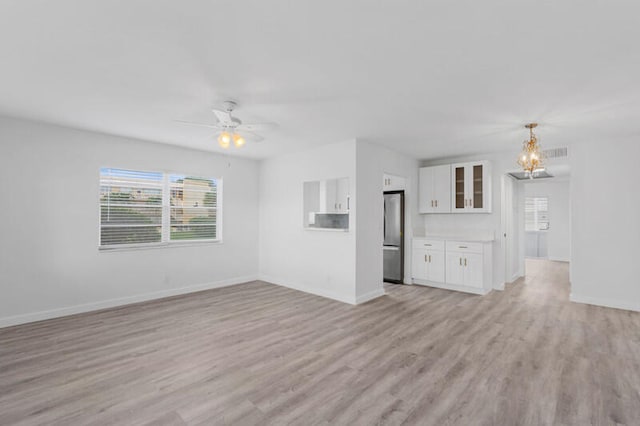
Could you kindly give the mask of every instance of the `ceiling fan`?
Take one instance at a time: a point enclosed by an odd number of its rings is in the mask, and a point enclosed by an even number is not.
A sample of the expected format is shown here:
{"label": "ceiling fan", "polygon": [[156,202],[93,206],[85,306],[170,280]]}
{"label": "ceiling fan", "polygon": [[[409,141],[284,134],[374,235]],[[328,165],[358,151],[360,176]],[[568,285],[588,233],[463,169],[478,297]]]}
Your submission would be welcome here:
{"label": "ceiling fan", "polygon": [[217,124],[210,124],[178,120],[176,122],[188,125],[212,128],[218,130],[218,135],[217,139],[220,146],[226,150],[230,147],[232,142],[235,147],[239,148],[245,145],[247,139],[252,142],[261,142],[265,138],[254,131],[268,130],[278,126],[274,123],[244,123],[239,119],[231,114],[237,108],[237,103],[231,100],[223,101],[223,109],[211,109],[215,115],[217,120]]}

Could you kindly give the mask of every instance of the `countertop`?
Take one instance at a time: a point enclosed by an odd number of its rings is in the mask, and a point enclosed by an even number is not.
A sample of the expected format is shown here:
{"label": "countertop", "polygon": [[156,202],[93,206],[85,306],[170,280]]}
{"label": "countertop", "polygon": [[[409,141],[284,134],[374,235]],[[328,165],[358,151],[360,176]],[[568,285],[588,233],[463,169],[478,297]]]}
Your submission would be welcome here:
{"label": "countertop", "polygon": [[477,235],[456,235],[430,234],[420,236],[414,236],[413,239],[432,239],[439,240],[456,241],[475,242],[479,242],[483,243],[496,241],[494,237]]}

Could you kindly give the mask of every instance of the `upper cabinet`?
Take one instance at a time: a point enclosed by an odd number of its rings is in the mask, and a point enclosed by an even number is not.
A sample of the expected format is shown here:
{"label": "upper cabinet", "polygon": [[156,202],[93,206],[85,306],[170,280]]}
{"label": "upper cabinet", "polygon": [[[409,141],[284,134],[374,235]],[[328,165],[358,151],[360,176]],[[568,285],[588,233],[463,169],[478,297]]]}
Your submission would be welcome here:
{"label": "upper cabinet", "polygon": [[419,168],[419,213],[491,213],[491,178],[490,163],[486,161],[471,162]]}
{"label": "upper cabinet", "polygon": [[320,212],[325,213],[343,214],[349,212],[349,186],[348,188],[349,182],[347,178],[341,179],[331,179],[320,182]]}
{"label": "upper cabinet", "polygon": [[460,163],[451,165],[451,181],[452,211],[458,213],[491,213],[491,181],[490,164],[484,160],[479,162]]}
{"label": "upper cabinet", "polygon": [[402,177],[387,174],[383,174],[383,191],[396,191],[405,189],[405,183],[406,179]]}
{"label": "upper cabinet", "polygon": [[319,181],[309,181],[303,183],[303,225],[306,229],[321,230],[336,230],[347,231],[349,227],[349,178],[342,178],[340,179],[330,179]]}
{"label": "upper cabinet", "polygon": [[424,167],[419,169],[419,213],[451,213],[451,165],[441,165],[443,166]]}

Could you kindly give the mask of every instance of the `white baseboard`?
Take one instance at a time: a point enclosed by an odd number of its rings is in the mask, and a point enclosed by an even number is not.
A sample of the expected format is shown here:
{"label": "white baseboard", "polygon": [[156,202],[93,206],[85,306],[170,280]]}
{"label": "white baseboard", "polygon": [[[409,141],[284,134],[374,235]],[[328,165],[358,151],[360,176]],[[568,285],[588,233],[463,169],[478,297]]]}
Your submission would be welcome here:
{"label": "white baseboard", "polygon": [[570,301],[577,303],[580,303],[605,307],[626,310],[640,312],[640,304],[631,302],[613,299],[597,298],[586,296],[576,295],[572,293],[570,295]]}
{"label": "white baseboard", "polygon": [[481,295],[485,295],[491,291],[490,289],[479,288],[464,286],[455,285],[443,283],[439,283],[430,281],[420,280],[414,279],[414,284],[422,285],[432,287],[443,289],[463,292]]}
{"label": "white baseboard", "polygon": [[356,304],[361,304],[382,296],[386,295],[385,294],[384,288],[380,288],[365,294],[356,297]]}
{"label": "white baseboard", "polygon": [[358,303],[355,298],[355,295],[351,296],[340,294],[322,289],[300,285],[299,282],[293,282],[288,280],[280,279],[276,277],[264,275],[260,275],[260,280],[276,285],[319,296],[354,305]]}
{"label": "white baseboard", "polygon": [[253,281],[258,279],[257,275],[239,277],[212,282],[183,287],[164,290],[132,296],[125,297],[55,309],[24,314],[0,318],[0,328],[66,316],[115,307],[152,300],[201,291],[229,286]]}
{"label": "white baseboard", "polygon": [[570,259],[568,258],[553,257],[549,257],[548,260],[552,261],[563,262],[570,262]]}
{"label": "white baseboard", "polygon": [[512,277],[511,276],[507,282],[494,286],[494,289],[500,290],[504,290],[506,285],[507,284],[511,284],[524,276],[516,272]]}

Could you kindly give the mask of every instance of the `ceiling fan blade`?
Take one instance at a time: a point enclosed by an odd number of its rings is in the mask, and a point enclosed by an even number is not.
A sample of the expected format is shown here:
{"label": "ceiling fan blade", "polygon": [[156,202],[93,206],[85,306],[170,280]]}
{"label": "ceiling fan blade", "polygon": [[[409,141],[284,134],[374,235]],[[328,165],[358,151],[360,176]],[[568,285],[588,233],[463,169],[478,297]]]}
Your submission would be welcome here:
{"label": "ceiling fan blade", "polygon": [[215,109],[212,109],[212,111],[216,116],[216,117],[221,124],[229,124],[233,122],[232,118],[229,112]]}
{"label": "ceiling fan blade", "polygon": [[262,136],[252,132],[250,131],[244,130],[240,133],[250,142],[256,143],[261,142],[266,138]]}
{"label": "ceiling fan blade", "polygon": [[207,124],[203,123],[193,122],[181,120],[174,120],[174,122],[187,125],[194,126],[204,127],[216,129],[220,129],[220,125]]}
{"label": "ceiling fan blade", "polygon": [[266,131],[274,129],[278,127],[278,123],[268,122],[263,123],[244,123],[238,126],[238,130],[243,131]]}

